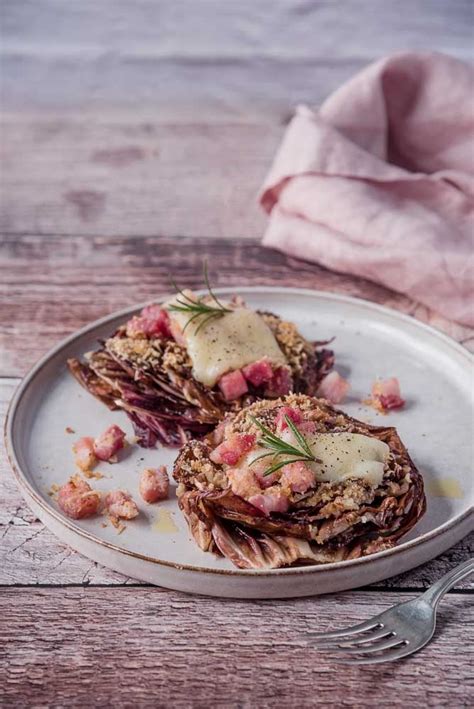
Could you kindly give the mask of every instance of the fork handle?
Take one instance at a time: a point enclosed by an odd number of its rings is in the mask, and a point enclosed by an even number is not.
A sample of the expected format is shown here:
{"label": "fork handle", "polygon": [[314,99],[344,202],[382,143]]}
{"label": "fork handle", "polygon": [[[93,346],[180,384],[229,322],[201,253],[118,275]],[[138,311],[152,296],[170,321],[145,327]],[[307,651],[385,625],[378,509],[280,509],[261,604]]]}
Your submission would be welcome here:
{"label": "fork handle", "polygon": [[421,597],[429,603],[434,609],[446,592],[454,586],[458,582],[474,572],[474,559],[470,559],[465,562],[457,566],[442,577],[427,590]]}

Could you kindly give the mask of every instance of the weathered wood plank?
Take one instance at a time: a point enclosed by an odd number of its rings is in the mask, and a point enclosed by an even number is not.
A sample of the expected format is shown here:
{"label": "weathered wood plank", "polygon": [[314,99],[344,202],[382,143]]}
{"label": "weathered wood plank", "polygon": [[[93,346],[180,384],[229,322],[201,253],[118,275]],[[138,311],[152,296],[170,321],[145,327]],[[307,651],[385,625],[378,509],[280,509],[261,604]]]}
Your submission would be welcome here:
{"label": "weathered wood plank", "polygon": [[474,347],[473,331],[451,323],[405,297],[364,280],[341,275],[262,247],[254,241],[181,238],[179,242],[169,237],[139,238],[32,236],[2,236],[0,243],[2,318],[0,325],[0,376],[18,376],[24,374],[33,363],[52,346],[79,327],[116,309],[154,298],[170,289],[169,273],[173,273],[184,286],[202,287],[202,261],[207,258],[214,285],[268,285],[305,287],[359,296],[410,314],[445,331],[456,339]]}
{"label": "weathered wood plank", "polygon": [[150,119],[119,121],[89,117],[87,121],[62,117],[46,119],[39,116],[26,120],[14,115],[4,119],[1,128],[0,158],[2,163],[2,213],[0,217],[0,231],[16,233],[20,232],[128,236],[150,236],[158,233],[166,236],[255,237],[262,236],[266,218],[257,203],[257,193],[282,135],[283,126],[245,125],[161,125]]}
{"label": "weathered wood plank", "polygon": [[90,589],[20,589],[2,590],[0,597],[0,620],[2,640],[0,648],[2,702],[9,706],[66,706],[243,707],[299,707],[326,706],[378,707],[382,705],[424,707],[460,707],[472,704],[474,685],[472,673],[474,615],[470,597],[456,594],[448,596],[441,605],[437,635],[421,652],[403,661],[369,667],[339,667],[328,653],[309,648],[303,634],[368,618],[404,598],[402,594],[354,593],[322,598],[264,602],[216,601],[146,588]]}
{"label": "weathered wood plank", "polygon": [[[74,551],[60,541],[36,519],[23,500],[10,471],[3,450],[0,456],[0,541],[0,586],[45,584],[52,585],[92,585],[99,584],[122,585],[138,582],[107,569],[93,562]],[[375,585],[380,589],[421,589],[427,586],[451,568],[474,554],[474,533],[436,559],[416,569]],[[16,381],[0,380],[0,420],[4,414],[15,387]],[[474,582],[465,581],[456,588],[474,588]]]}
{"label": "weathered wood plank", "polygon": [[[472,5],[466,0],[399,0],[395,3],[378,0],[352,0],[341,3],[324,0],[289,1],[273,0],[270,14],[266,3],[247,0],[223,3],[219,0],[201,0],[198,7],[193,0],[170,3],[165,0],[100,0],[83,0],[71,11],[69,4],[51,0],[30,2],[4,2],[1,53],[3,103],[19,106],[70,106],[82,114],[86,107],[102,108],[125,106],[134,111],[152,110],[156,119],[173,121],[196,120],[278,119],[299,102],[319,102],[356,71],[374,59],[404,48],[441,51],[469,60],[472,56]],[[57,29],[57,41],[51,43],[51,28]]]}

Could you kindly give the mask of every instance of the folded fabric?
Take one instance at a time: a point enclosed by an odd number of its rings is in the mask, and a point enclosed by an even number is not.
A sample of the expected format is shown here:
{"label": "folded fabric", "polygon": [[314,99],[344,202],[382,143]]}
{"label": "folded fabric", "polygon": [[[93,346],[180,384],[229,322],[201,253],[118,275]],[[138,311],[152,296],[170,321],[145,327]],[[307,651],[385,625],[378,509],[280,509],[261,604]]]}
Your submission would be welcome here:
{"label": "folded fabric", "polygon": [[464,63],[440,54],[400,53],[372,64],[335,92],[316,113],[305,107],[299,107],[288,128],[260,195],[261,203],[271,216],[263,241],[265,245],[338,271],[364,277],[382,284],[423,303],[449,318],[474,327],[474,69]]}

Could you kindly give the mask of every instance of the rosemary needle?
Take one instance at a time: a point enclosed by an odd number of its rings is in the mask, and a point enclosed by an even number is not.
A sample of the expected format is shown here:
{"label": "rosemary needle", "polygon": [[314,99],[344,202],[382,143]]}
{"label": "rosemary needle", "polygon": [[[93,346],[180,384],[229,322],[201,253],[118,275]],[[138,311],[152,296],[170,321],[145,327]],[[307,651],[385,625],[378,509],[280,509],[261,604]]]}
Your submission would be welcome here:
{"label": "rosemary needle", "polygon": [[168,311],[189,314],[190,316],[185,325],[183,331],[194,321],[201,316],[205,315],[206,317],[200,321],[195,331],[195,334],[210,321],[213,319],[222,317],[225,313],[232,313],[231,309],[225,307],[218,299],[211,288],[208,275],[207,262],[204,262],[204,279],[211,299],[216,305],[205,303],[203,299],[205,295],[195,299],[190,298],[183,290],[179,288],[173,279],[170,279],[174,287],[179,294],[174,303],[168,306]]}
{"label": "rosemary needle", "polygon": [[285,421],[297,440],[298,446],[294,446],[280,438],[253,416],[250,417],[253,422],[260,430],[263,434],[258,441],[258,445],[269,450],[269,452],[264,453],[253,460],[251,464],[263,458],[271,456],[277,458],[283,455],[287,457],[283,460],[277,461],[268,468],[263,474],[264,478],[288,464],[301,461],[320,462],[313,454],[307,442],[288,415],[285,415]]}

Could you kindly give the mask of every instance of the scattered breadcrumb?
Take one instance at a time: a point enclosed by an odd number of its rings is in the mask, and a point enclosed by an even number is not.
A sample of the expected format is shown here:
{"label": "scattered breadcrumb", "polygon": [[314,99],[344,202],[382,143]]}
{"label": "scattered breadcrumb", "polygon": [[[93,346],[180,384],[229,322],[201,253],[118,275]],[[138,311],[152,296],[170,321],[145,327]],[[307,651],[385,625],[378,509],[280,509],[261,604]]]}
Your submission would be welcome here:
{"label": "scattered breadcrumb", "polygon": [[[117,531],[118,534],[120,534],[126,529],[126,525],[116,516],[112,515],[108,515],[108,519],[113,526],[114,526]],[[106,523],[105,526],[107,526]]]}
{"label": "scattered breadcrumb", "polygon": [[51,486],[49,492],[48,490],[48,494],[51,498],[52,497],[56,496],[60,488],[60,487],[58,484],[54,483]]}
{"label": "scattered breadcrumb", "polygon": [[84,476],[88,479],[95,479],[99,480],[108,477],[98,471],[87,470],[83,470],[82,472]]}
{"label": "scattered breadcrumb", "polygon": [[361,400],[361,403],[372,408],[376,411],[377,414],[386,415],[387,415],[388,411],[383,408],[382,407],[377,399],[372,398],[369,398]]}

